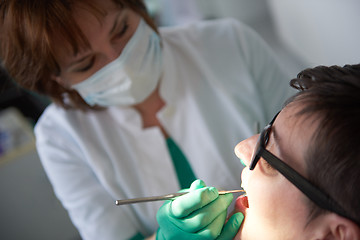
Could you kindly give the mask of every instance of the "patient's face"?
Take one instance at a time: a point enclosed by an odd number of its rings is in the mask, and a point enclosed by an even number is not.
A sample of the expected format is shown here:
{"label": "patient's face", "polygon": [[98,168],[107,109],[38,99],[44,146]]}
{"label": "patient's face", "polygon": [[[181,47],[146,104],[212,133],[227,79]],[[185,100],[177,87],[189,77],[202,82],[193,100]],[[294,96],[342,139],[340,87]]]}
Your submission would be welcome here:
{"label": "patient's face", "polygon": [[[271,167],[262,157],[252,172],[248,167],[250,163],[253,151],[259,135],[256,135],[239,143],[235,148],[235,153],[247,167],[245,167],[242,173],[242,186],[247,193],[247,201],[246,198],[237,202],[238,210],[244,213],[245,217],[241,230],[235,239],[265,240],[276,239],[310,239],[313,234],[313,224],[307,224],[309,211],[307,205],[308,199],[291,183],[276,170]],[[303,156],[310,138],[316,126],[311,124],[312,121],[305,121],[305,116],[295,117],[294,114],[298,108],[294,105],[290,105],[282,110],[273,125],[270,137],[266,149],[281,159],[301,174],[306,177],[305,170],[305,164]]]}

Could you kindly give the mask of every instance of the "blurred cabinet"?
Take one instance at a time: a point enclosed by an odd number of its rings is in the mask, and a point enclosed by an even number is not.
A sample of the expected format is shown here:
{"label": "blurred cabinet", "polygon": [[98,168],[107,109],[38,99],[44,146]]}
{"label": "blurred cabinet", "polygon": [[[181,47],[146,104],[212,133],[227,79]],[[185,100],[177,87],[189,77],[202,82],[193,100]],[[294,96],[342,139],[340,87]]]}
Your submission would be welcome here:
{"label": "blurred cabinet", "polygon": [[43,111],[50,102],[50,100],[45,97],[27,91],[15,85],[15,84],[0,67],[0,110],[5,109],[9,107],[14,107],[18,109],[30,122],[35,123],[42,113]]}
{"label": "blurred cabinet", "polygon": [[46,99],[42,99],[38,96],[29,93],[16,87],[6,78],[0,75],[1,84],[0,93],[0,204],[0,240],[17,240],[21,239],[38,240],[77,240],[81,239],[78,232],[71,222],[67,212],[62,206],[54,194],[52,187],[44,171],[35,148],[35,138],[33,132],[33,126],[48,103]]}
{"label": "blurred cabinet", "polygon": [[0,163],[0,190],[1,194],[0,205],[0,239],[7,240],[18,240],[22,239],[33,240],[74,240],[81,239],[76,229],[70,220],[66,210],[62,206],[54,194],[51,186],[43,169],[34,147],[25,153],[5,162]]}

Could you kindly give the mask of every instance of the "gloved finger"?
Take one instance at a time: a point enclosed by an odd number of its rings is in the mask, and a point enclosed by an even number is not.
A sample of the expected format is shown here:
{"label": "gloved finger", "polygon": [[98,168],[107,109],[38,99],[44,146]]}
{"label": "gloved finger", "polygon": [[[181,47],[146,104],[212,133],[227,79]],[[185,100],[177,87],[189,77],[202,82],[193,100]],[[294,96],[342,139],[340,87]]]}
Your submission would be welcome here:
{"label": "gloved finger", "polygon": [[159,240],[166,240],[164,235],[160,228],[158,228],[158,230],[156,232],[156,238],[154,239]]}
{"label": "gloved finger", "polygon": [[223,227],[224,223],[225,222],[227,213],[223,212],[206,228],[201,230],[201,231],[194,233],[190,233],[186,232],[170,223],[160,224],[162,225],[158,230],[156,236],[156,240],[164,240],[175,239],[173,240],[182,239],[207,240],[212,240],[214,239],[220,234]]}
{"label": "gloved finger", "polygon": [[220,234],[225,222],[227,214],[227,212],[223,212],[215,218],[207,227],[197,232],[196,235],[200,239],[212,240],[217,238]]}
{"label": "gloved finger", "polygon": [[206,187],[205,183],[202,180],[198,179],[194,181],[193,182],[190,187],[191,188],[184,188],[178,191],[178,192],[182,193],[180,192],[188,192],[198,189],[205,187]]}
{"label": "gloved finger", "polygon": [[191,185],[189,190],[191,191],[202,188],[206,187],[206,185],[204,181],[199,179],[195,179],[197,180],[193,181]]}
{"label": "gloved finger", "polygon": [[187,216],[198,209],[203,207],[218,198],[218,192],[216,188],[212,187],[204,187],[206,188],[202,188],[191,191],[189,193],[179,197],[172,201],[171,206],[171,212],[173,217],[178,218],[182,218]]}
{"label": "gloved finger", "polygon": [[202,229],[206,228],[220,215],[227,212],[227,208],[231,203],[233,199],[233,194],[227,194],[225,195],[221,195],[215,200],[209,204],[195,211],[185,218],[177,219],[171,219],[172,222],[179,228],[187,232],[196,233]]}
{"label": "gloved finger", "polygon": [[225,225],[220,235],[217,239],[218,240],[230,240],[234,238],[239,230],[241,225],[244,218],[244,215],[240,212],[233,214],[229,219]]}

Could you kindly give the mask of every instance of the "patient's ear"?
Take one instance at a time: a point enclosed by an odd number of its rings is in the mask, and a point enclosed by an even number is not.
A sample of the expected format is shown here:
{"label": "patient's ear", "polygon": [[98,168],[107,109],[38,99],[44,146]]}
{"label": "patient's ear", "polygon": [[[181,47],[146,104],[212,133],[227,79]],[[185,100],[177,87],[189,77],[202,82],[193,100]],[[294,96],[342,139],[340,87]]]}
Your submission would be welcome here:
{"label": "patient's ear", "polygon": [[321,224],[322,226],[320,232],[316,232],[319,234],[321,231],[321,237],[317,239],[328,240],[356,240],[360,239],[360,228],[357,224],[350,220],[346,218],[340,216],[334,213],[330,213],[325,215],[324,215],[320,218],[322,218]]}

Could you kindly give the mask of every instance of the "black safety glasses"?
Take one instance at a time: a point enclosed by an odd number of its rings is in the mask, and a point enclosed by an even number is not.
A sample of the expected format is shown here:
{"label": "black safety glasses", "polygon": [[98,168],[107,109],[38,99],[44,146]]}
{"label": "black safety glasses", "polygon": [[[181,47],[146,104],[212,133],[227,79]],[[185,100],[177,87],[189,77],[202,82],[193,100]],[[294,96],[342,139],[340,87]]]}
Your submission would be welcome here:
{"label": "black safety glasses", "polygon": [[254,150],[249,169],[253,170],[261,157],[269,163],[272,167],[278,171],[288,180],[300,190],[304,194],[311,200],[321,208],[335,213],[339,215],[349,219],[359,224],[359,221],[355,220],[348,215],[340,205],[336,202],[327,194],[323,192],[317,187],[312,184],[305,178],[292,168],[284,162],[270,152],[265,149],[268,143],[272,127],[275,120],[279,113],[279,111],[273,119],[261,132]]}

